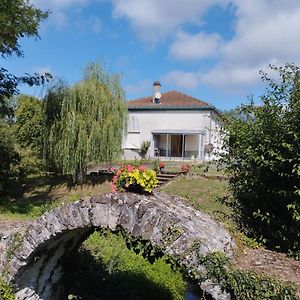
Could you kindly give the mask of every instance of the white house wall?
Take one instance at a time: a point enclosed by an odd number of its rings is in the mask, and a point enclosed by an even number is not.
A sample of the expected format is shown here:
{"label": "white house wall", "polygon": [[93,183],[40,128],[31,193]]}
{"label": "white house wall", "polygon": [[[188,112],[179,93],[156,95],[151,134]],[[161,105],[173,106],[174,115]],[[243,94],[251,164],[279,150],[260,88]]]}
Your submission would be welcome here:
{"label": "white house wall", "polygon": [[[181,130],[186,131],[191,130],[204,131],[205,133],[202,137],[203,141],[202,142],[203,148],[205,144],[212,143],[216,148],[219,137],[215,132],[219,125],[216,120],[216,116],[213,112],[207,111],[146,111],[141,110],[137,111],[129,111],[128,116],[128,122],[127,133],[124,138],[123,145],[125,159],[131,159],[138,157],[136,149],[138,149],[143,141],[150,141],[151,143],[148,155],[152,157],[154,156],[154,143],[152,131],[159,130],[169,130],[179,131]],[[198,146],[194,139],[187,137],[187,141],[192,150],[198,150]]]}

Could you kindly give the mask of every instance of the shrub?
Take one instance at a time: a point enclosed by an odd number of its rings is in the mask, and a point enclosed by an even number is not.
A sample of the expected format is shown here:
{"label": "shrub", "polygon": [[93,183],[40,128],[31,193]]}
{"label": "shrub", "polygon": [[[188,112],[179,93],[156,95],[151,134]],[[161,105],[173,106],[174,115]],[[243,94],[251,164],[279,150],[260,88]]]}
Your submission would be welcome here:
{"label": "shrub", "polygon": [[120,169],[116,170],[115,174],[112,181],[112,191],[121,190],[133,191],[138,192],[144,192],[151,193],[153,189],[157,186],[158,181],[156,178],[156,173],[154,170],[148,169],[145,166],[135,167],[131,165],[123,165]]}
{"label": "shrub", "polygon": [[272,80],[264,73],[262,78],[269,83],[269,88],[265,95],[261,97],[261,105],[255,105],[252,101],[249,105],[244,105],[224,117],[225,136],[224,140],[225,152],[221,160],[230,174],[230,188],[234,196],[228,204],[234,208],[239,224],[248,234],[266,242],[267,246],[291,253],[300,258],[300,168],[300,81],[298,68],[293,65],[287,65],[281,68],[271,67],[279,73],[279,83]]}
{"label": "shrub", "polygon": [[139,151],[139,153],[142,159],[144,159],[145,158],[147,153],[149,149],[151,144],[150,141],[143,141]]}

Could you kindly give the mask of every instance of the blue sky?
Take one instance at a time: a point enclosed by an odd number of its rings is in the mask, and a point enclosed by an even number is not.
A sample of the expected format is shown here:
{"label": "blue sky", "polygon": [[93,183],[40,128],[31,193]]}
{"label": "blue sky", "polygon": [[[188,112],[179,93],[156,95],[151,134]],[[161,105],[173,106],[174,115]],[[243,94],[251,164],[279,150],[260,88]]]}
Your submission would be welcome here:
{"label": "blue sky", "polygon": [[[20,75],[26,72],[49,72],[71,84],[80,80],[82,76],[82,70],[88,62],[101,62],[111,72],[120,74],[122,85],[125,90],[127,100],[151,95],[153,81],[158,80],[162,83],[162,92],[177,90],[206,101],[221,109],[229,109],[247,101],[247,96],[252,94],[256,97],[264,92],[258,72],[261,69],[267,70],[269,63],[280,65],[289,62],[300,63],[300,0],[113,0],[30,0],[37,7],[51,11],[50,17],[40,26],[40,40],[24,38],[21,43],[25,58],[12,57],[2,61],[2,66],[12,72]],[[21,87],[21,92],[27,93],[40,97],[46,89]]]}

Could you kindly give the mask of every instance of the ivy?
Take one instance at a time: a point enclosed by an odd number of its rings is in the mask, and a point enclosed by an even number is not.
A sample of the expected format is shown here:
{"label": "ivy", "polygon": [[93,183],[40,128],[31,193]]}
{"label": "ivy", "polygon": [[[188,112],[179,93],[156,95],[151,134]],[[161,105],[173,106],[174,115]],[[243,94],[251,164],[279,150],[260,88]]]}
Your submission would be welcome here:
{"label": "ivy", "polygon": [[218,284],[225,290],[231,294],[232,299],[253,300],[285,299],[292,300],[297,299],[295,287],[290,283],[285,283],[271,276],[258,273],[254,271],[248,271],[235,268],[231,265],[229,259],[221,252],[214,252],[198,258],[205,268],[205,272],[201,276],[202,281],[209,279]]}
{"label": "ivy", "polygon": [[8,285],[5,283],[0,279],[0,299],[3,300],[14,300],[15,298],[15,296],[13,292],[12,287]]}

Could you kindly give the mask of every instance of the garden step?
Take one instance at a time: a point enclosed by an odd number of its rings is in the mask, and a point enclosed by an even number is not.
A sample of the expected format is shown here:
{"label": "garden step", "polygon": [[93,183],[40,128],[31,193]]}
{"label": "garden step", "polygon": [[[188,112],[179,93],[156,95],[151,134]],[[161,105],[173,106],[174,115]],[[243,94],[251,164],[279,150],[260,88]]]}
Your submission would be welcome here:
{"label": "garden step", "polygon": [[157,176],[158,183],[158,187],[159,187],[169,182],[179,174],[173,173],[158,173]]}
{"label": "garden step", "polygon": [[171,173],[158,173],[157,176],[169,178],[173,178],[177,176],[179,174]]}

